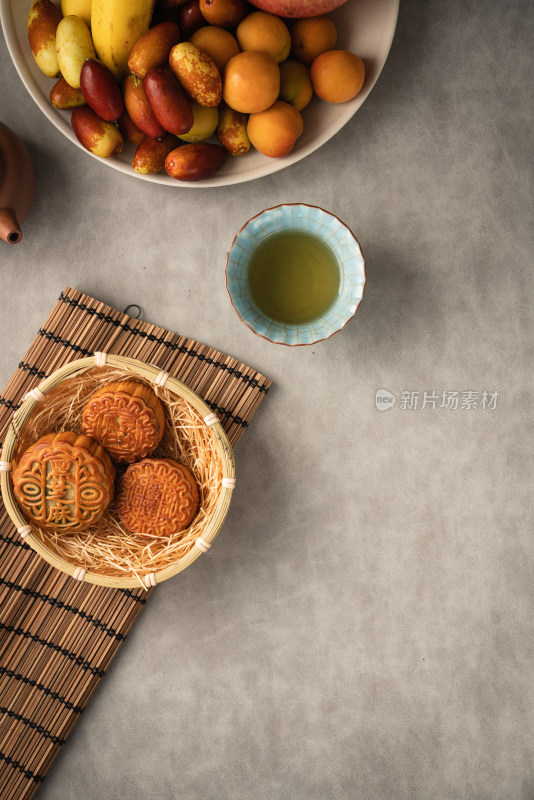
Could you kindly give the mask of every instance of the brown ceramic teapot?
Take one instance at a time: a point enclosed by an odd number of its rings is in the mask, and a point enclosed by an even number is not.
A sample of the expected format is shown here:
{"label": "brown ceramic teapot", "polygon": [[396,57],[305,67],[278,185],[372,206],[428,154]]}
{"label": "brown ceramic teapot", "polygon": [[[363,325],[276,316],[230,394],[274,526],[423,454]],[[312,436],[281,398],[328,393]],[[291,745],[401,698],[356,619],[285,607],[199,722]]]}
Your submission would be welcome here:
{"label": "brown ceramic teapot", "polygon": [[24,144],[9,127],[0,122],[0,238],[11,244],[16,244],[22,239],[20,224],[28,212],[32,204],[35,190],[35,172],[30,156]]}

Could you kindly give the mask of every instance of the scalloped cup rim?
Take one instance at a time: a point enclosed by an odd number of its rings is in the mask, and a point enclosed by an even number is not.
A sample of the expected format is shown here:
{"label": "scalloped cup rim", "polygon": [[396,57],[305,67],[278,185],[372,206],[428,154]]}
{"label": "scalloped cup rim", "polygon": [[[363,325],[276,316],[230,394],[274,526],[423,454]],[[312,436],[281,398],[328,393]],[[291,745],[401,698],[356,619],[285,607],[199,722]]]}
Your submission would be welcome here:
{"label": "scalloped cup rim", "polygon": [[[348,323],[354,318],[364,297],[367,278],[366,271],[366,263],[360,243],[350,227],[335,214],[319,206],[306,203],[282,203],[264,209],[248,219],[235,234],[226,256],[225,273],[226,290],[233,308],[242,323],[256,335],[272,343],[289,347],[298,347],[312,345],[328,339],[345,328]],[[335,221],[337,225],[345,229],[347,235],[353,240],[356,250],[360,257],[363,276],[361,295],[355,299],[356,305],[343,323],[326,335],[304,341],[287,341],[283,339],[275,339],[256,329],[250,320],[245,319],[236,305],[229,284],[229,268],[231,264],[231,253],[237,241],[249,225],[265,214],[284,208],[306,208],[318,211],[322,215]],[[284,325],[280,322],[280,326],[294,331],[298,331],[299,325]],[[333,306],[318,319],[324,319],[331,310]],[[338,261],[341,273],[343,274],[343,264]],[[272,324],[278,324],[273,319]],[[263,319],[268,319],[264,314]],[[304,323],[304,327],[310,323]]]}

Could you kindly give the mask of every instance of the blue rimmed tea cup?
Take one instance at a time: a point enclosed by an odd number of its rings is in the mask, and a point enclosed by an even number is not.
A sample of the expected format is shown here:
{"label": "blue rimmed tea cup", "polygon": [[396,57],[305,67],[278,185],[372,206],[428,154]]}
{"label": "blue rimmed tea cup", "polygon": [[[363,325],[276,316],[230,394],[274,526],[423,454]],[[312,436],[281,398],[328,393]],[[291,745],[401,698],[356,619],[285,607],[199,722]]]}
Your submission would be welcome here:
{"label": "blue rimmed tea cup", "polygon": [[[357,239],[348,227],[336,216],[318,207],[305,204],[283,204],[264,210],[247,221],[236,235],[227,255],[226,266],[226,286],[232,305],[243,323],[258,335],[274,343],[292,346],[299,345],[309,345],[328,338],[343,328],[355,314],[363,298],[366,278],[364,257]],[[248,273],[251,256],[266,237],[284,231],[296,231],[314,235],[328,245],[336,258],[340,276],[339,289],[335,300],[325,312],[311,321],[292,324],[274,320],[259,309],[252,299],[249,287]]]}

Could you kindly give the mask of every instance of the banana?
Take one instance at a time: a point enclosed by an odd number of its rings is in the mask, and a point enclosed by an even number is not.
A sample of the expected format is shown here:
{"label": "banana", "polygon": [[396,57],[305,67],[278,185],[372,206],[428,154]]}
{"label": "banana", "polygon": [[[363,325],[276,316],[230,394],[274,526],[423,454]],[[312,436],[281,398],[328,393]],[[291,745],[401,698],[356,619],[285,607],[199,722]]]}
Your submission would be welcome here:
{"label": "banana", "polygon": [[91,24],[91,0],[61,0],[61,11],[63,17],[73,15],[81,17],[89,28]]}
{"label": "banana", "polygon": [[91,9],[91,28],[94,45],[99,58],[114,74],[119,80],[128,72],[127,62],[131,49],[140,36],[147,31],[150,23],[154,5],[154,0],[92,0]]}

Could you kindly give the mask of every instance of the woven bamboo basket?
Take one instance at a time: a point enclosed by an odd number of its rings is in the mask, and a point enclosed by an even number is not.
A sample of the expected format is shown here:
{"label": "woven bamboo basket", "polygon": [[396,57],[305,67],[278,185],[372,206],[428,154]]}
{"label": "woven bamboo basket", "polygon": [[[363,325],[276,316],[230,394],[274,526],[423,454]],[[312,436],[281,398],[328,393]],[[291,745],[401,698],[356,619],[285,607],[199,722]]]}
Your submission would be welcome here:
{"label": "woven bamboo basket", "polygon": [[[0,485],[6,510],[21,536],[48,563],[79,580],[115,588],[151,587],[177,574],[207,551],[222,526],[228,510],[235,482],[235,468],[232,448],[218,419],[206,403],[186,385],[156,367],[131,358],[102,353],[74,361],[60,368],[29,393],[14,416],[3,445],[0,466]],[[69,405],[68,412],[75,415],[96,387],[125,378],[134,378],[150,385],[163,403],[167,415],[166,430],[162,443],[155,452],[155,456],[172,456],[165,444],[178,442],[182,430],[193,429],[207,442],[200,455],[210,471],[209,504],[201,489],[200,511],[189,529],[176,535],[176,545],[170,556],[174,560],[160,569],[151,566],[158,563],[158,555],[152,552],[160,546],[159,542],[146,542],[141,533],[139,546],[148,552],[146,566],[132,568],[120,567],[120,575],[113,562],[107,575],[105,566],[91,569],[77,558],[70,560],[60,554],[54,544],[54,535],[29,523],[19,508],[14,496],[10,475],[11,465],[20,456],[24,449],[42,435],[63,429],[61,423],[55,428],[53,399],[59,397]],[[121,524],[110,506],[101,522],[120,536]],[[183,425],[176,425],[167,412],[178,407]],[[34,441],[28,441],[28,431],[31,427]],[[77,535],[91,534],[91,527]],[[70,395],[70,385],[77,387]]]}

